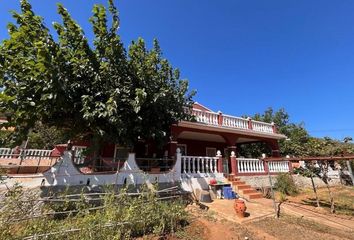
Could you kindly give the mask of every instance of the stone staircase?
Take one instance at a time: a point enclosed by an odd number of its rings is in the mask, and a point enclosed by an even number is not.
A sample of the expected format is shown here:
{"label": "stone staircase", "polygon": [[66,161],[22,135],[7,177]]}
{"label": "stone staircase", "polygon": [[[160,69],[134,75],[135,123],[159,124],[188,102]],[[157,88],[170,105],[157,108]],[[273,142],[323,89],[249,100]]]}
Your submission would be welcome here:
{"label": "stone staircase", "polygon": [[262,193],[260,193],[255,189],[249,185],[245,182],[240,180],[240,179],[233,175],[229,175],[227,179],[231,184],[234,191],[240,196],[248,200],[263,198],[263,197]]}

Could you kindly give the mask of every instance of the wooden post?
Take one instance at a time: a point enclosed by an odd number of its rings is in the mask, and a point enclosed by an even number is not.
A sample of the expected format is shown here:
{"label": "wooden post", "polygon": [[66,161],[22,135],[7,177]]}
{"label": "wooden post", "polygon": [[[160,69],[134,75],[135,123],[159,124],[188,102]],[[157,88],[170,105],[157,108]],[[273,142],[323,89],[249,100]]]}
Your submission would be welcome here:
{"label": "wooden post", "polygon": [[352,181],[352,185],[354,186],[354,178],[353,171],[351,167],[350,161],[348,159],[346,162],[349,173],[350,176]]}
{"label": "wooden post", "polygon": [[275,215],[277,218],[278,214],[277,214],[278,212],[276,204],[275,197],[274,193],[272,180],[269,170],[269,164],[268,166],[269,162],[268,161],[264,161],[265,168],[267,169],[267,170],[269,181],[270,186],[271,190],[272,197],[274,210],[275,211]]}

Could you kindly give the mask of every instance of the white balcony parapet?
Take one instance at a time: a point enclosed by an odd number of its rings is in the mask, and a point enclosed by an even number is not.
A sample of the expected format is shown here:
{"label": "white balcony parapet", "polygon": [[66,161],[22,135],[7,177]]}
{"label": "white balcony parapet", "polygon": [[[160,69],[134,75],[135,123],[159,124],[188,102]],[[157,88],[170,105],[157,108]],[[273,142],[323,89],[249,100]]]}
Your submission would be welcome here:
{"label": "white balcony parapet", "polygon": [[218,114],[216,113],[203,111],[196,109],[192,109],[192,115],[194,115],[196,119],[197,122],[204,123],[209,125],[213,125],[217,126],[218,124]]}
{"label": "white balcony parapet", "polygon": [[227,128],[242,129],[258,132],[269,133],[276,133],[274,123],[269,123],[251,120],[250,118],[243,118],[229,115],[225,115],[221,113],[212,112],[199,110],[200,109],[193,109],[189,110],[185,110],[192,114],[191,115],[195,116],[195,120],[199,123],[202,123],[207,125],[223,127]]}
{"label": "white balcony parapet", "polygon": [[252,119],[252,130],[260,132],[273,133],[273,124],[257,121],[253,121]]}
{"label": "white balcony parapet", "polygon": [[269,171],[269,172],[273,172],[271,173],[278,172],[289,172],[289,161],[270,161],[269,163],[268,161]]}
{"label": "white balcony parapet", "polygon": [[226,115],[221,116],[223,117],[222,126],[227,127],[235,128],[248,129],[248,120],[243,118]]}
{"label": "white balcony parapet", "polygon": [[181,168],[182,173],[191,174],[198,174],[202,173],[203,174],[207,174],[218,173],[217,166],[218,157],[195,156],[181,156],[182,164],[182,170]]}
{"label": "white balcony parapet", "polygon": [[241,173],[265,173],[264,165],[263,161],[259,160],[260,159],[242,158],[237,158],[238,172]]}
{"label": "white balcony parapet", "polygon": [[17,152],[16,153],[15,149],[7,148],[0,148],[0,160],[1,158],[5,159],[12,158],[32,159],[50,159],[50,158],[52,151],[52,150],[32,149],[22,149]]}
{"label": "white balcony parapet", "polygon": [[0,158],[11,158],[13,154],[13,149],[9,148],[0,148]]}

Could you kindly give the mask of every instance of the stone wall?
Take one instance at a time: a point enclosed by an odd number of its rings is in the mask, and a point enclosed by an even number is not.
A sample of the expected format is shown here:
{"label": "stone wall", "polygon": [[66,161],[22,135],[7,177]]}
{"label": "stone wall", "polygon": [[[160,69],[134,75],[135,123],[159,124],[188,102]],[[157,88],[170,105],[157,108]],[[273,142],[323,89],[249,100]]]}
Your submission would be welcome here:
{"label": "stone wall", "polygon": [[[240,179],[253,187],[257,188],[270,187],[269,177],[267,176],[241,176]],[[293,178],[296,184],[299,188],[312,188],[311,179],[300,175],[293,175]],[[325,184],[320,178],[316,177],[314,180],[316,187],[323,187],[327,186]],[[330,185],[340,185],[340,179],[333,179],[330,181]],[[273,185],[276,183],[276,176],[271,176]]]}

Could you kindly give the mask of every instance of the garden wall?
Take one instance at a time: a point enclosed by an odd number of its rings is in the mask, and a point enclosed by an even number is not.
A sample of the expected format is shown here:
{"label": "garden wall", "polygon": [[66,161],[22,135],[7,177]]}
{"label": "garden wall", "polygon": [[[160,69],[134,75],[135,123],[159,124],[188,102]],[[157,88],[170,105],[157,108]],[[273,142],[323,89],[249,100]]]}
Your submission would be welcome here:
{"label": "garden wall", "polygon": [[[257,188],[270,187],[269,178],[268,176],[241,176],[240,179],[253,187]],[[311,179],[300,175],[292,175],[294,180],[296,184],[299,188],[312,188]],[[327,186],[325,184],[320,178],[316,177],[314,180],[316,187],[323,187]],[[340,179],[333,179],[330,181],[330,185],[340,185]],[[271,176],[273,184],[273,186],[276,182],[276,176],[272,175],[274,176]]]}

